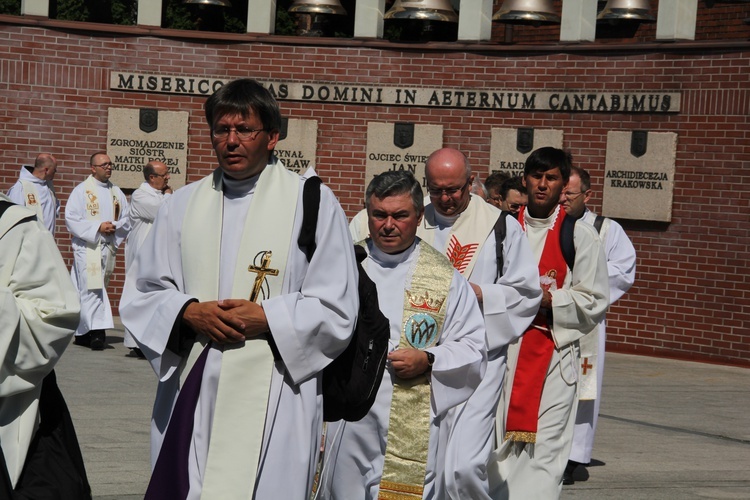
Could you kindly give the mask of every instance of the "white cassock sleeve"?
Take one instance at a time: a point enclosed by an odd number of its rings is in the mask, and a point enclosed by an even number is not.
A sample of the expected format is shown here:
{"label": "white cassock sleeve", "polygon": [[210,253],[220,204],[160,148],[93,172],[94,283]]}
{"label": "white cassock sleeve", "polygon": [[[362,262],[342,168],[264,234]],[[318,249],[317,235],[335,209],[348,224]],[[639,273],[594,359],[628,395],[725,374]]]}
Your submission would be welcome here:
{"label": "white cassock sleeve", "polygon": [[497,280],[497,261],[495,235],[493,231],[483,246],[469,281],[481,286],[483,298],[482,308],[487,334],[488,351],[494,352],[503,348],[515,339],[522,335],[537,313],[541,301],[542,293],[539,283],[539,271],[528,241],[516,219],[508,215],[506,219],[506,235],[503,245],[503,275]]}
{"label": "white cassock sleeve", "polygon": [[485,372],[487,357],[484,322],[473,290],[469,283],[456,270],[450,287],[446,316],[438,345],[426,350],[435,354],[435,361],[431,373],[431,389],[435,415],[440,416],[453,407],[467,400],[479,384]]}
{"label": "white cassock sleeve", "polygon": [[593,331],[604,317],[609,303],[609,288],[606,259],[603,246],[594,227],[580,220],[575,226],[574,232],[575,260],[572,272],[568,272],[565,279],[566,287],[552,291],[552,301],[553,321],[552,334],[556,347],[559,349],[579,339],[584,335]]}
{"label": "white cassock sleeve", "polygon": [[89,220],[86,215],[86,207],[85,188],[83,184],[80,184],[74,188],[67,202],[65,210],[65,219],[66,225],[69,231],[73,236],[90,243],[97,243],[100,239],[100,234],[98,231],[102,221],[96,220]]}
{"label": "white cassock sleeve", "polygon": [[635,279],[636,265],[636,252],[624,229],[616,222],[610,219],[609,228],[606,235],[606,253],[609,283],[609,301],[611,305],[622,297],[630,288],[633,284]]}

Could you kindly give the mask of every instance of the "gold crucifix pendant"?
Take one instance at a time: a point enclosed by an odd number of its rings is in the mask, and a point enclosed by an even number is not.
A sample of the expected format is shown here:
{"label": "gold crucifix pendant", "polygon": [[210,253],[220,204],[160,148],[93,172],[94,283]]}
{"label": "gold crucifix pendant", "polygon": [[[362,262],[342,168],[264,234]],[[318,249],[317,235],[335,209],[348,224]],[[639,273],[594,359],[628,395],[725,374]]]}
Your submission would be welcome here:
{"label": "gold crucifix pendant", "polygon": [[257,273],[249,300],[252,302],[256,301],[267,275],[277,276],[280,270],[269,268],[272,255],[272,251],[262,251],[263,255],[261,259],[261,266],[256,266],[251,264],[248,268],[248,271]]}

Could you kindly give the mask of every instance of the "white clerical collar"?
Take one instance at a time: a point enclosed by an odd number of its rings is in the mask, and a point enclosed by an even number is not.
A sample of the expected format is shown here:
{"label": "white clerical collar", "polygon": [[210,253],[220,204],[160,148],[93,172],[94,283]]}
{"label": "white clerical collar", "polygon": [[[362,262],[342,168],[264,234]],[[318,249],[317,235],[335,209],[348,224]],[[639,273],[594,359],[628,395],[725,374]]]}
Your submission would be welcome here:
{"label": "white clerical collar", "polygon": [[561,205],[557,205],[554,211],[548,217],[544,218],[536,218],[530,215],[527,210],[524,216],[524,220],[527,225],[531,227],[538,228],[546,228],[550,229],[553,227],[558,215],[562,209]]}
{"label": "white clerical collar", "polygon": [[454,215],[450,216],[444,215],[439,213],[434,206],[435,221],[437,226],[446,227],[451,227],[456,221],[460,217],[461,213]]}
{"label": "white clerical collar", "polygon": [[92,175],[91,174],[91,178],[93,182],[97,185],[101,187],[108,188],[110,187],[110,182],[108,181],[104,182],[100,181],[97,179]]}
{"label": "white clerical collar", "polygon": [[233,199],[240,198],[249,195],[253,193],[258,180],[261,174],[257,175],[246,179],[240,179],[240,180],[231,178],[224,175],[222,180],[223,184],[223,191],[226,198]]}
{"label": "white clerical collar", "polygon": [[382,267],[396,267],[400,264],[407,261],[412,254],[417,244],[418,238],[415,238],[415,240],[410,247],[403,251],[395,254],[389,254],[382,251],[377,247],[371,239],[368,240],[369,259],[371,259]]}

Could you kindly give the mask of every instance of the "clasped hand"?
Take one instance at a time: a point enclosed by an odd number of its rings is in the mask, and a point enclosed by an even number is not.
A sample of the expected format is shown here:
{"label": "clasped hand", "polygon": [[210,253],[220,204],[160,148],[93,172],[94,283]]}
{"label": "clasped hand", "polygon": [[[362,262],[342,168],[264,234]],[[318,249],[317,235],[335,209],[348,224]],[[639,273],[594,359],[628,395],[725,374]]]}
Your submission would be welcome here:
{"label": "clasped hand", "polygon": [[425,373],[429,367],[426,353],[420,350],[411,348],[406,348],[402,349],[396,349],[388,354],[388,360],[390,361],[395,373],[399,378],[406,379],[410,379]]}
{"label": "clasped hand", "polygon": [[237,343],[269,331],[267,320],[263,308],[257,304],[244,299],[228,299],[219,301],[201,302],[195,302],[188,305],[183,315],[183,321],[197,333],[202,334],[219,344],[226,344]]}

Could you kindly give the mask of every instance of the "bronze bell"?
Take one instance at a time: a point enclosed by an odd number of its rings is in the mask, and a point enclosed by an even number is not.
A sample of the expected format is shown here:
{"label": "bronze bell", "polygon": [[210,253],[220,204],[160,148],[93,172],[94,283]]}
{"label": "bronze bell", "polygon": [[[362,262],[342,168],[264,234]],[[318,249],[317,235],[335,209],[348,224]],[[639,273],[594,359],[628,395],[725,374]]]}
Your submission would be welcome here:
{"label": "bronze bell", "polygon": [[650,4],[648,0],[608,0],[605,6],[597,16],[597,21],[633,21],[652,22],[657,19],[650,13]]}
{"label": "bronze bell", "polygon": [[500,22],[523,24],[559,24],[561,20],[560,16],[554,10],[552,0],[505,0],[498,11],[494,14],[492,20]]}
{"label": "bronze bell", "polygon": [[427,21],[437,21],[454,23],[458,23],[458,15],[454,10],[449,0],[396,0],[393,6],[384,15],[384,19],[411,19]]}
{"label": "bronze bell", "polygon": [[306,14],[319,14],[340,15],[344,15],[348,14],[338,0],[295,0],[288,10],[289,13]]}
{"label": "bronze bell", "polygon": [[184,0],[182,4],[187,4],[202,5],[224,7],[232,7],[231,2],[227,0]]}

